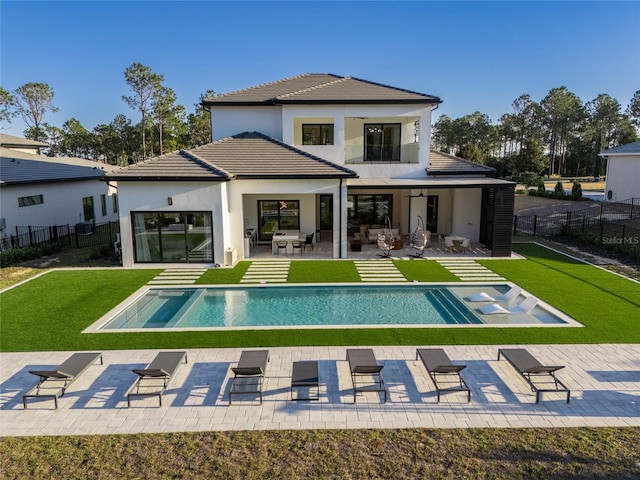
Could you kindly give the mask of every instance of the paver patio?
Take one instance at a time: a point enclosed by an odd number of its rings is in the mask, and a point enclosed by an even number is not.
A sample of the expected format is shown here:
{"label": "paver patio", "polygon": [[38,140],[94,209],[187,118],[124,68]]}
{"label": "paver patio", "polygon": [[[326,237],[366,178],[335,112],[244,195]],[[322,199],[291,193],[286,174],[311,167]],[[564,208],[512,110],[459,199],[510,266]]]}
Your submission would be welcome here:
{"label": "paver patio", "polygon": [[[384,365],[383,374],[389,390],[388,402],[384,405],[376,393],[362,394],[354,405],[345,347],[306,347],[270,348],[271,360],[267,369],[263,404],[249,398],[228,406],[228,391],[232,376],[229,369],[238,359],[242,349],[188,349],[189,363],[179,369],[165,395],[162,408],[151,399],[137,401],[128,409],[125,394],[136,378],[130,369],[144,367],[155,355],[157,350],[104,351],[104,365],[94,367],[82,375],[59,401],[59,409],[55,411],[51,400],[33,401],[25,412],[22,407],[22,395],[38,380],[27,371],[59,365],[70,352],[0,353],[0,436],[107,434],[154,432],[275,429],[512,427],[629,426],[640,426],[640,347],[635,344],[611,344],[607,345],[521,345],[543,362],[567,366],[557,374],[571,389],[571,403],[567,404],[563,394],[546,394],[541,404],[535,404],[535,395],[508,362],[497,360],[497,351],[510,345],[443,346],[454,362],[468,365],[462,374],[472,390],[471,402],[467,403],[465,394],[445,394],[437,404],[435,389],[419,360],[415,361],[415,346],[372,346],[380,364]],[[321,386],[319,402],[291,401],[289,388],[292,363],[301,360],[318,360]]]}

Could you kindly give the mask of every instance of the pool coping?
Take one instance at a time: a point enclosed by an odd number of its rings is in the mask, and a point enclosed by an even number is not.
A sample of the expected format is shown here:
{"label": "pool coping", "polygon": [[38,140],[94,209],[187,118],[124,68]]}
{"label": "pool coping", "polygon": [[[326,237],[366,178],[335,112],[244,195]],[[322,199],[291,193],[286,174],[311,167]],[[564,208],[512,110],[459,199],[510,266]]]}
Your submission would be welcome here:
{"label": "pool coping", "polygon": [[[105,334],[114,333],[162,333],[185,332],[275,330],[343,329],[365,328],[370,329],[423,328],[581,328],[585,325],[544,301],[538,298],[538,305],[552,314],[560,318],[564,323],[538,323],[524,324],[493,323],[471,324],[398,324],[394,325],[384,324],[319,325],[255,326],[222,327],[158,328],[103,329],[105,325],[150,290],[193,289],[243,289],[284,287],[288,288],[313,287],[329,287],[333,286],[348,287],[401,286],[405,287],[414,285],[425,286],[440,285],[450,287],[495,286],[514,286],[514,282],[506,281],[461,282],[421,282],[415,281],[410,283],[404,282],[357,282],[333,284],[323,283],[304,283],[234,284],[158,285],[146,285],[137,290],[126,299],[83,330],[81,333]],[[484,315],[475,309],[471,308],[470,303],[480,306],[491,302],[468,302],[460,298],[480,318],[495,319],[502,318],[505,314]],[[526,297],[535,296],[523,289],[522,294]]]}

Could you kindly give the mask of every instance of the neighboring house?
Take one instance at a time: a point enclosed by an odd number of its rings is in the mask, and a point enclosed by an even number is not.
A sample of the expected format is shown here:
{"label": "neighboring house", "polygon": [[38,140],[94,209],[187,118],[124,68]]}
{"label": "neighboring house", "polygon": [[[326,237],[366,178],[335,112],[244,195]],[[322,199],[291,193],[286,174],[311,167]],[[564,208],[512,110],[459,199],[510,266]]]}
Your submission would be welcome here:
{"label": "neighboring house", "polygon": [[607,158],[606,180],[605,193],[605,201],[618,202],[634,198],[640,198],[640,141],[605,150],[598,155]]}
{"label": "neighboring house", "polygon": [[91,222],[100,223],[118,220],[116,186],[103,181],[106,171],[114,168],[87,160],[75,158],[51,158],[27,152],[48,145],[21,139],[25,142],[16,141],[17,137],[1,134],[0,159],[0,237],[5,238],[17,233],[16,227],[40,227],[58,225],[74,225],[80,222]]}
{"label": "neighboring house", "polygon": [[0,146],[16,151],[26,153],[35,154],[39,154],[39,149],[49,147],[49,144],[20,137],[8,134],[0,133]]}
{"label": "neighboring house", "polygon": [[325,74],[306,74],[206,99],[202,103],[211,113],[213,138],[210,144],[157,157],[108,175],[109,179],[118,182],[124,265],[197,262],[222,264],[228,249],[237,249],[239,260],[246,257],[244,238],[247,229],[255,230],[258,242],[270,243],[275,230],[298,230],[319,235],[333,243],[333,258],[348,258],[347,239],[350,234],[380,225],[390,225],[404,235],[414,232],[420,215],[431,233],[463,235],[490,248],[493,256],[510,256],[515,183],[493,178],[496,170],[449,155],[430,151],[432,112],[442,101],[436,97],[354,78]]}

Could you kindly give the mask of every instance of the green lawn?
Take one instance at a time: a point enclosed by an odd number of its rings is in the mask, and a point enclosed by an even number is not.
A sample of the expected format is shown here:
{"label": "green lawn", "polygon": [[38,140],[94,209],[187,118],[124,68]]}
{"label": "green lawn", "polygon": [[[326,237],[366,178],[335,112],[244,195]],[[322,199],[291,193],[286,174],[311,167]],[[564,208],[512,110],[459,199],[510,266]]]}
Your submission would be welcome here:
{"label": "green lawn", "polygon": [[[315,345],[394,345],[568,343],[640,343],[640,284],[533,244],[517,244],[513,250],[526,256],[527,260],[485,260],[481,263],[581,322],[586,328],[456,328],[320,329],[211,332],[170,332],[81,334],[82,330],[94,322],[155,276],[159,270],[89,270],[55,271],[0,294],[0,351],[90,350],[97,349],[240,347]],[[299,283],[358,282],[358,277],[353,261],[292,261],[289,281]],[[395,264],[409,280],[444,282],[457,281],[455,277],[433,260],[396,260]],[[234,269],[209,269],[199,282],[205,284],[237,284],[251,263],[241,261]]]}

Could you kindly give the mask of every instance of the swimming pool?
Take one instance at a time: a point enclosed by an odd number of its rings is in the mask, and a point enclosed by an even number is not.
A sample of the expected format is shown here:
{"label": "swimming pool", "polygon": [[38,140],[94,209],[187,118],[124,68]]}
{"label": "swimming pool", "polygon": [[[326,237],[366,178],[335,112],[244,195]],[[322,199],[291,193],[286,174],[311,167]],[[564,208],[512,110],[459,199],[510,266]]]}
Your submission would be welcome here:
{"label": "swimming pool", "polygon": [[268,328],[283,327],[303,328],[364,326],[371,327],[403,327],[501,325],[566,325],[570,322],[560,313],[542,304],[526,315],[482,315],[477,308],[479,304],[464,299],[473,292],[484,291],[496,295],[510,289],[510,284],[447,284],[392,284],[376,285],[350,284],[346,285],[320,285],[304,286],[280,285],[201,287],[171,287],[145,288],[90,327],[87,331],[131,331]]}

